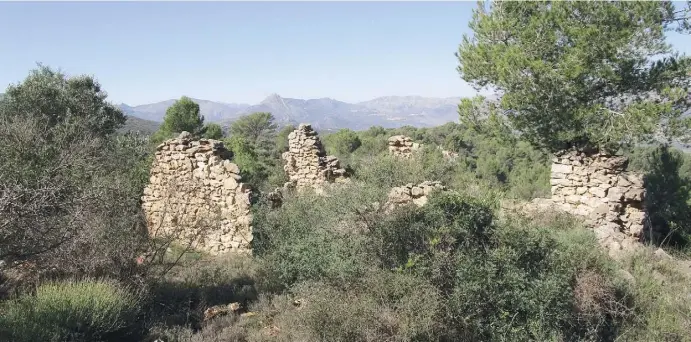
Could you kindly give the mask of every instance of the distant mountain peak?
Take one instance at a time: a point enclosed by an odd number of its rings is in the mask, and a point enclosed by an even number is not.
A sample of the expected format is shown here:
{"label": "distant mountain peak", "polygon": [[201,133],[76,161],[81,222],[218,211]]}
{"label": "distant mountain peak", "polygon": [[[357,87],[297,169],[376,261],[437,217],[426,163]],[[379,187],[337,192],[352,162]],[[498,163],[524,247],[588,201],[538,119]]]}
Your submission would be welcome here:
{"label": "distant mountain peak", "polygon": [[[418,96],[387,96],[359,103],[349,103],[326,97],[310,99],[284,98],[277,93],[272,93],[257,105],[230,104],[205,100],[197,100],[200,106],[201,114],[205,116],[205,121],[216,122],[226,125],[241,116],[256,112],[271,112],[278,123],[291,123],[308,122],[318,129],[336,129],[340,128],[363,129],[373,126],[396,127],[407,125],[423,127],[440,125],[450,121],[458,121],[457,107],[460,98],[430,98]],[[161,102],[136,106],[130,106],[123,103],[119,107],[128,115],[161,123],[167,109],[176,100],[168,100]]]}
{"label": "distant mountain peak", "polygon": [[272,93],[266,97],[262,102],[263,103],[273,102],[280,101],[283,99],[279,94],[275,93]]}

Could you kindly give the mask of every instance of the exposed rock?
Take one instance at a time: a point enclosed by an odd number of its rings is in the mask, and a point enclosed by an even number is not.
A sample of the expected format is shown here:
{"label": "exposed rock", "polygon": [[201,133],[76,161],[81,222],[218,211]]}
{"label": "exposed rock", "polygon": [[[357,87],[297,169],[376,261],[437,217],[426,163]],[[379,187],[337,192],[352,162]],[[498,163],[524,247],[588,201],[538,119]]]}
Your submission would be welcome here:
{"label": "exposed rock", "polygon": [[660,259],[672,260],[673,258],[666,252],[661,248],[655,249],[654,256]]}
{"label": "exposed rock", "polygon": [[193,248],[215,254],[230,252],[249,253],[252,234],[250,207],[250,188],[242,182],[237,165],[231,162],[232,153],[225,148],[222,142],[208,139],[192,140],[190,133],[184,132],[176,139],[171,139],[158,146],[150,173],[150,182],[144,190],[142,200],[150,234],[159,238],[171,238],[185,244],[193,243]]}
{"label": "exposed rock", "polygon": [[411,158],[414,152],[421,149],[422,145],[418,143],[413,142],[412,138],[407,136],[399,135],[389,137],[388,142],[388,147],[389,153],[397,157],[407,158]]}
{"label": "exposed rock", "polygon": [[341,167],[340,162],[335,156],[327,156],[319,138],[317,134],[309,124],[300,124],[296,130],[290,133],[288,137],[289,148],[288,152],[283,153],[282,157],[285,162],[284,169],[290,181],[284,185],[288,188],[294,188],[299,191],[306,189],[313,189],[319,192],[323,191],[323,185],[330,183],[340,183],[348,181],[349,176],[345,169]]}
{"label": "exposed rock", "polygon": [[231,313],[239,313],[242,309],[240,303],[235,302],[227,305],[219,305],[208,308],[204,311],[204,316],[203,320],[208,321],[217,317],[223,316],[227,315]]}

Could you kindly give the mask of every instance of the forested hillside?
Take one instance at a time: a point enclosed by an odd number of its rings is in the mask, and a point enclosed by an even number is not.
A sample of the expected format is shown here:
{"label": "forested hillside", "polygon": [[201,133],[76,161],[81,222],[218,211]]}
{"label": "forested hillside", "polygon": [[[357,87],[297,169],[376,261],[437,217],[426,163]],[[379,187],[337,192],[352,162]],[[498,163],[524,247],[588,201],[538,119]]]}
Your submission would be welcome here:
{"label": "forested hillside", "polygon": [[[284,126],[269,109],[245,114],[225,127],[204,118],[200,103],[185,96],[168,104],[161,125],[135,120],[110,101],[94,76],[65,74],[41,65],[20,82],[9,86],[0,100],[0,308],[0,341],[469,341],[691,341],[691,156],[673,147],[690,139],[691,58],[678,54],[664,41],[666,31],[689,32],[689,6],[666,2],[498,2],[478,6],[470,23],[473,36],[464,36],[457,53],[459,76],[476,87],[490,87],[502,96],[489,102],[481,97],[460,100],[457,121],[433,127],[413,127],[322,130],[305,123]],[[608,220],[605,228],[631,227],[629,211],[612,219],[608,210],[628,211],[634,196],[645,213],[645,229],[626,237],[633,243],[612,253],[591,222]],[[598,197],[597,209],[585,218],[554,206],[525,210],[538,199],[557,198],[557,190],[576,202]],[[640,174],[642,188],[633,194],[614,191],[635,182]],[[567,151],[590,157],[578,159],[562,158]],[[581,175],[584,165],[595,170]],[[382,98],[376,107],[391,104]]]}

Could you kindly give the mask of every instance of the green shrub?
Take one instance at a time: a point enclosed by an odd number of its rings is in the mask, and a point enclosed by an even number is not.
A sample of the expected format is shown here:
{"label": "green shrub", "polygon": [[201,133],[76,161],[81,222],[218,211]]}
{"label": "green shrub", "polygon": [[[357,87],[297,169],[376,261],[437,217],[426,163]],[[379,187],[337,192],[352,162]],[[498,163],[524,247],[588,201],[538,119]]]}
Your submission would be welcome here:
{"label": "green shrub", "polygon": [[354,174],[354,178],[370,187],[379,189],[381,193],[386,193],[393,187],[404,185],[408,183],[418,184],[427,180],[441,181],[447,185],[456,166],[444,160],[440,152],[437,150],[426,148],[412,159],[402,159],[391,156],[367,157],[357,160],[353,162]]}
{"label": "green shrub", "polygon": [[[349,341],[427,341],[434,340],[434,334],[438,327],[437,314],[440,303],[436,289],[426,281],[411,275],[397,274],[386,271],[374,271],[359,279],[346,289],[339,288],[320,282],[307,282],[298,284],[292,288],[289,294],[275,297],[269,305],[264,304],[259,320],[270,323],[275,329],[277,335],[273,338],[283,341]],[[254,341],[267,339],[266,333],[255,332],[250,340]]]}
{"label": "green shrub", "polygon": [[140,299],[137,295],[131,293],[114,282],[109,281],[83,280],[85,281],[50,283],[40,285],[34,294],[29,294],[4,302],[0,307],[0,333],[10,341],[83,341],[118,340],[130,333],[139,311]]}
{"label": "green shrub", "polygon": [[690,260],[671,260],[655,256],[651,249],[642,249],[624,260],[624,269],[628,270],[634,279],[629,285],[631,290],[635,316],[627,324],[620,337],[624,341],[691,341],[691,272],[689,272]]}
{"label": "green shrub", "polygon": [[106,95],[93,77],[81,76],[68,78],[49,68],[42,67],[34,71],[22,83],[8,87],[8,95],[0,103],[0,144],[7,147],[0,152],[0,222],[0,257],[10,265],[27,262],[35,266],[35,274],[23,274],[23,279],[34,281],[47,273],[51,276],[85,276],[129,279],[135,270],[133,260],[141,250],[146,238],[140,202],[143,189],[149,178],[148,172],[152,151],[147,140],[131,134],[122,136],[113,133],[126,121],[122,112],[106,101]]}
{"label": "green shrub", "polygon": [[[466,341],[510,341],[606,339],[615,335],[624,313],[621,289],[605,256],[599,249],[592,234],[582,230],[534,226],[518,220],[511,220],[501,223],[493,219],[492,204],[453,193],[436,195],[422,208],[400,212],[391,219],[384,220],[370,232],[373,242],[367,244],[376,249],[374,253],[386,268],[412,273],[430,281],[440,292],[444,304],[439,313],[443,328],[437,336],[443,340]],[[578,278],[603,279],[599,282],[581,282],[584,293],[604,293],[599,297],[588,301],[594,309],[579,311],[577,294]]]}
{"label": "green shrub", "polygon": [[339,157],[346,156],[354,152],[362,144],[356,132],[350,129],[345,128],[333,133],[324,135],[322,139],[327,153],[336,155]]}
{"label": "green shrub", "polygon": [[366,256],[362,254],[363,235],[354,233],[359,229],[354,214],[355,210],[370,204],[376,200],[379,189],[369,188],[356,184],[339,189],[334,189],[326,196],[303,194],[298,197],[288,197],[280,209],[273,210],[263,207],[255,207],[253,248],[256,255],[261,258],[264,267],[266,286],[273,288],[287,288],[293,283],[311,280],[321,280],[327,282],[347,282],[352,279],[357,279],[367,268]]}
{"label": "green shrub", "polygon": [[691,156],[680,151],[667,146],[654,146],[656,147],[638,148],[628,152],[630,159],[630,169],[644,173],[646,192],[646,209],[650,222],[655,228],[656,236],[649,237],[653,242],[663,245],[671,244],[683,248],[688,248],[691,243]]}

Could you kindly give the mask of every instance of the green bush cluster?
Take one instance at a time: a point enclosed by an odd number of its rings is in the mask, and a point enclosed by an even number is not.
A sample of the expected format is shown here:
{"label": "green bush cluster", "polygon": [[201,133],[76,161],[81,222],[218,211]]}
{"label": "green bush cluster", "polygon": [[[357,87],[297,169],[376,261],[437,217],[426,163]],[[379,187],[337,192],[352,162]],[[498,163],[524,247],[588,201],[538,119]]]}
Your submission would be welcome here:
{"label": "green bush cluster", "polygon": [[649,223],[654,226],[658,235],[650,236],[650,240],[661,245],[672,245],[684,249],[688,248],[691,241],[691,156],[676,149],[666,146],[657,146],[653,147],[641,147],[626,151],[630,161],[630,169],[643,173],[646,187],[646,210],[648,214]]}
{"label": "green bush cluster", "polygon": [[[293,198],[281,208],[256,219],[258,244],[257,255],[262,263],[267,290],[291,294],[291,298],[302,298],[306,304],[304,309],[275,318],[289,328],[288,336],[307,336],[305,340],[354,341],[383,340],[430,340],[453,341],[505,340],[518,341],[551,340],[606,340],[614,337],[626,317],[624,291],[605,255],[598,248],[593,236],[572,225],[537,226],[528,222],[501,223],[494,217],[495,205],[491,198],[477,199],[454,192],[435,195],[426,206],[417,209],[407,208],[389,216],[357,210],[380,195],[373,192],[368,199],[357,195],[357,189],[351,188],[327,198],[313,197]],[[579,310],[576,294],[577,279],[589,274],[603,280],[590,285],[605,293],[603,298],[586,298],[596,307],[595,311]],[[383,289],[372,284],[385,284],[390,294],[377,293]],[[381,312],[387,312],[389,321],[382,321]],[[302,325],[293,326],[296,317],[301,318]],[[404,310],[415,306],[425,312]],[[361,212],[350,217],[349,212]],[[424,303],[418,302],[423,295]]]}
{"label": "green bush cluster", "polygon": [[[358,174],[370,172],[368,165],[388,155],[387,140],[391,136],[400,134],[410,136],[415,141],[425,145],[418,157],[409,163],[400,163],[376,164],[391,167],[378,177],[386,178],[389,174],[394,175],[387,186],[394,186],[411,182],[420,182],[424,180],[439,180],[458,188],[480,183],[485,187],[495,189],[515,198],[529,199],[549,194],[549,158],[546,152],[534,148],[525,142],[511,138],[499,137],[482,134],[464,125],[453,123],[449,123],[438,127],[428,128],[404,127],[396,129],[373,128],[355,133],[346,131],[325,135],[323,140],[327,150],[343,160]],[[439,147],[459,154],[458,158],[452,161],[444,159]],[[344,148],[338,146],[349,146],[350,153],[344,152]],[[357,138],[360,144],[352,143]],[[394,185],[397,179],[400,183]]]}
{"label": "green bush cluster", "polygon": [[[272,208],[261,195],[253,207],[253,256],[228,258],[195,253],[148,237],[140,203],[156,143],[187,130],[196,136],[225,140],[247,183],[260,194],[286,182],[280,155],[287,150],[291,125],[279,129],[271,113],[255,113],[238,118],[226,128],[204,122],[199,105],[185,96],[171,106],[160,129],[150,137],[118,133],[128,118],[108,100],[99,83],[91,76],[70,77],[42,65],[22,82],[9,87],[0,101],[0,297],[0,340],[13,341],[444,341],[691,341],[691,276],[680,261],[647,249],[615,263],[599,248],[594,235],[569,216],[543,212],[527,217],[502,211],[503,199],[528,199],[549,194],[550,151],[569,146],[621,148],[662,136],[683,138],[689,131],[687,92],[689,57],[674,55],[662,38],[669,29],[689,30],[689,21],[671,3],[567,2],[563,3],[498,2],[476,10],[470,25],[476,35],[464,38],[458,52],[460,75],[469,82],[499,89],[502,98],[490,105],[481,98],[462,100],[458,107],[461,121],[431,128],[372,128],[358,132],[346,129],[322,136],[326,151],[339,156],[352,174],[352,181],[319,195],[286,192],[282,207]],[[649,237],[654,243],[685,248],[691,238],[691,158],[665,146],[628,149],[632,168],[646,173],[648,219],[663,234]],[[442,181],[451,191],[434,193],[424,207],[408,206],[384,213],[380,206],[392,187],[429,180]],[[387,138],[404,134],[425,146],[409,161],[388,157]],[[241,309],[210,321],[203,319],[208,308],[235,302]],[[141,265],[143,251],[153,252],[158,257]],[[445,159],[440,149],[458,153],[454,160]],[[653,92],[660,96],[654,101],[643,95]]]}
{"label": "green bush cluster", "polygon": [[78,281],[45,283],[37,287],[34,294],[27,294],[0,304],[0,334],[3,340],[20,342],[49,341],[93,341],[125,339],[129,336],[139,313],[142,298],[135,293],[128,291],[113,281],[82,280]]}

